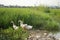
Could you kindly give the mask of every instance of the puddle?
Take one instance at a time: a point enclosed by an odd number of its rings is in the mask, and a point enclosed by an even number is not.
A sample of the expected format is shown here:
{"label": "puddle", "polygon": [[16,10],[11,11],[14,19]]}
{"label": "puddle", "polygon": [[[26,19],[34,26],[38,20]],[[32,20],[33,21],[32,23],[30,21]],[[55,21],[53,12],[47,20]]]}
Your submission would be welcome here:
{"label": "puddle", "polygon": [[60,36],[60,32],[59,32],[55,34],[54,33],[55,38],[58,38],[59,40]]}
{"label": "puddle", "polygon": [[56,32],[58,33],[49,33],[48,37],[49,36],[54,37],[55,38],[59,40],[60,40],[60,32]]}

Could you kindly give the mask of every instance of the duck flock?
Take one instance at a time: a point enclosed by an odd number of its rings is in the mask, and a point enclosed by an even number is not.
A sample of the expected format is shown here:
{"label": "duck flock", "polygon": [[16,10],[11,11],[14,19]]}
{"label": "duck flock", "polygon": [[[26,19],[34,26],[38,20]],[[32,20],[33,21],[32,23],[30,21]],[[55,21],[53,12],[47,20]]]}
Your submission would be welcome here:
{"label": "duck flock", "polygon": [[[32,29],[33,26],[26,24],[22,23],[24,22],[20,20],[18,20],[19,25],[21,28],[29,30]],[[13,25],[13,29],[16,30],[19,28],[19,27],[15,25],[14,21],[11,21],[11,22]]]}

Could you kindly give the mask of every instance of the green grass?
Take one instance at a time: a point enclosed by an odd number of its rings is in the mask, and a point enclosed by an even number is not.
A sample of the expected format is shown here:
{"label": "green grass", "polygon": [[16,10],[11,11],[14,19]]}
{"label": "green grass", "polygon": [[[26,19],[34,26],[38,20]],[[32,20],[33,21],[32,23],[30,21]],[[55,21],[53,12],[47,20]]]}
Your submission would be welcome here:
{"label": "green grass", "polygon": [[[54,24],[54,28],[56,25],[58,30],[60,22],[59,19],[60,21],[59,17],[60,19],[59,12],[60,14],[60,9],[51,9],[43,7],[39,7],[37,8],[0,8],[0,27],[4,28],[8,28],[11,24],[12,19],[14,21],[17,26],[18,24],[18,20],[22,20],[25,24],[26,23],[30,25],[34,25],[32,26],[36,29],[37,28],[38,29],[42,29],[46,27],[47,27],[52,28]],[[52,29],[57,30],[55,28]],[[54,22],[54,23],[53,24],[53,22]],[[57,26],[57,24],[58,24],[58,25]],[[51,27],[49,27],[49,26],[50,26]]]}
{"label": "green grass", "polygon": [[17,29],[19,30],[14,30],[11,28],[6,29],[2,30],[4,29],[0,29],[0,40],[25,40],[25,38],[27,38],[29,34],[28,31],[26,31],[21,28]]}

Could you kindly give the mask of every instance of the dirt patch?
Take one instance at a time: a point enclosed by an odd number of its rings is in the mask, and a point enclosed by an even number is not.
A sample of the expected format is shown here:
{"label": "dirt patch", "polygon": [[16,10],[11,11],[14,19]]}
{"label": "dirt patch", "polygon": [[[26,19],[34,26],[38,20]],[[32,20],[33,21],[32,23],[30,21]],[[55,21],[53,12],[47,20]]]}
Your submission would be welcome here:
{"label": "dirt patch", "polygon": [[26,39],[29,40],[58,40],[52,35],[54,34],[49,34],[49,32],[44,30],[30,30],[29,33],[30,33],[28,38]]}

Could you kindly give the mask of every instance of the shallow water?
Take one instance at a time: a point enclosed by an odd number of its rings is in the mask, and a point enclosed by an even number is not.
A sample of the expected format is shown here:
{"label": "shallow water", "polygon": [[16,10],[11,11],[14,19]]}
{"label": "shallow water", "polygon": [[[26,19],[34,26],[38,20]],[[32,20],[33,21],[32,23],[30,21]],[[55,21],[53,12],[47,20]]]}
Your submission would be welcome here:
{"label": "shallow water", "polygon": [[55,38],[60,38],[60,32],[54,34]]}
{"label": "shallow water", "polygon": [[57,40],[60,40],[60,32],[54,33],[51,32],[47,35],[53,37]]}

